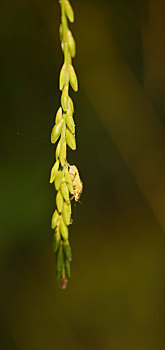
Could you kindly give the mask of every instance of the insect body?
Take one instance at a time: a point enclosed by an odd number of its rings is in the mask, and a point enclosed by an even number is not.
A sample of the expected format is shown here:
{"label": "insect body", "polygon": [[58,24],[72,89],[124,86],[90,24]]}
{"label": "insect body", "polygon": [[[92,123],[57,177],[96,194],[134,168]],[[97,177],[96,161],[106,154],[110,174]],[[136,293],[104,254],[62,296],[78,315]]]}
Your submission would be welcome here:
{"label": "insect body", "polygon": [[80,177],[77,167],[74,165],[69,165],[69,172],[71,176],[73,186],[74,194],[75,201],[79,201],[79,199],[83,190],[83,184],[80,178]]}

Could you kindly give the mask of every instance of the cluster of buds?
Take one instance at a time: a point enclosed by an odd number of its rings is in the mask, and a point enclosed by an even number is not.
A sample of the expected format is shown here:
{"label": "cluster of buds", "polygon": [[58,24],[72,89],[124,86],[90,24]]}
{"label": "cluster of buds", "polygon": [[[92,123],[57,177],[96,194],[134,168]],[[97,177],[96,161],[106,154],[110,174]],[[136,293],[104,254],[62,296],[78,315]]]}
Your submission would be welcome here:
{"label": "cluster of buds", "polygon": [[73,118],[74,108],[73,102],[69,94],[69,86],[70,84],[74,91],[78,91],[78,82],[76,74],[72,64],[72,59],[75,55],[76,51],[75,41],[68,27],[68,20],[73,23],[74,19],[74,12],[68,0],[60,0],[61,12],[60,37],[62,50],[64,54],[64,63],[61,69],[59,81],[59,89],[62,91],[61,96],[61,105],[56,113],[55,122],[51,134],[51,141],[54,145],[58,141],[55,154],[55,163],[51,170],[50,183],[54,183],[57,192],[56,199],[56,209],[53,214],[52,219],[51,226],[54,231],[53,250],[56,254],[56,273],[57,279],[61,288],[66,288],[68,279],[70,275],[71,250],[69,242],[69,235],[68,226],[72,223],[71,214],[71,200],[73,197],[77,201],[79,198],[82,191],[82,185],[77,168],[74,166],[70,166],[67,161],[67,145],[73,150],[76,150],[75,130],[75,126]]}

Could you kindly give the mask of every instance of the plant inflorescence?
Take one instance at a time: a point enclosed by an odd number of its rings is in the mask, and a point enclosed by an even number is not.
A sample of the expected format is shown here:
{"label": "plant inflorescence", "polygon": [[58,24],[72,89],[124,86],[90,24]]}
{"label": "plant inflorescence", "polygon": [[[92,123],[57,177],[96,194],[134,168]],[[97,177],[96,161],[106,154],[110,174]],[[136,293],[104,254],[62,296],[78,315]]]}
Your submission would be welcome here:
{"label": "plant inflorescence", "polygon": [[78,91],[78,81],[72,62],[72,58],[75,57],[76,51],[75,41],[71,32],[68,26],[68,21],[74,22],[74,13],[70,3],[68,0],[60,0],[61,12],[60,37],[62,50],[64,55],[64,62],[60,71],[59,84],[59,88],[61,91],[61,105],[57,111],[53,128],[51,134],[51,141],[54,145],[58,140],[55,153],[55,162],[51,170],[50,183],[54,183],[57,192],[56,197],[56,208],[53,214],[52,219],[51,226],[54,231],[53,244],[53,250],[56,254],[56,276],[61,288],[66,288],[68,279],[70,278],[71,249],[69,241],[69,232],[68,227],[72,222],[71,215],[72,211],[71,204],[71,199],[73,198],[78,201],[82,191],[82,184],[77,167],[74,165],[70,165],[67,161],[67,146],[73,150],[76,150],[75,125],[73,117],[74,109],[73,101],[69,95],[69,86],[71,85],[74,91]]}

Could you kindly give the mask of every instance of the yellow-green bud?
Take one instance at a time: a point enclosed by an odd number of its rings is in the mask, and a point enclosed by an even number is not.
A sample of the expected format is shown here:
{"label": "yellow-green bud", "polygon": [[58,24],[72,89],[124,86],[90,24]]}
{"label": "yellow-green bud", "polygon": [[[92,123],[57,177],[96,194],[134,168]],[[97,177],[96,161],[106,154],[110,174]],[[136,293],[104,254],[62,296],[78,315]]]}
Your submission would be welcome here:
{"label": "yellow-green bud", "polygon": [[73,187],[72,180],[71,176],[68,171],[65,173],[65,180],[68,186],[69,191],[73,196],[74,192]]}
{"label": "yellow-green bud", "polygon": [[74,112],[74,107],[72,99],[71,99],[69,95],[68,106],[68,110],[71,111],[69,112],[73,114]]}
{"label": "yellow-green bud", "polygon": [[62,176],[63,176],[61,171],[59,171],[56,173],[55,182],[54,180],[55,185],[55,189],[58,191],[61,185],[62,180]]}
{"label": "yellow-green bud", "polygon": [[74,22],[74,12],[70,3],[68,0],[65,0],[65,11],[68,18],[70,22]]}
{"label": "yellow-green bud", "polygon": [[64,221],[67,226],[70,224],[71,218],[70,208],[68,203],[64,202],[62,213],[62,216]]}
{"label": "yellow-green bud", "polygon": [[59,228],[60,227],[57,227],[54,234],[53,239],[53,244],[52,248],[53,252],[57,253],[56,252],[58,251],[60,245],[61,239]]}
{"label": "yellow-green bud", "polygon": [[60,191],[58,191],[56,198],[56,202],[57,208],[59,213],[61,213],[63,208],[63,199],[62,195]]}
{"label": "yellow-green bud", "polygon": [[63,249],[66,259],[70,261],[72,260],[71,248],[68,240],[66,241],[64,241],[63,244]]}
{"label": "yellow-green bud", "polygon": [[64,111],[66,111],[68,106],[68,86],[65,86],[62,92],[61,99],[61,104]]}
{"label": "yellow-green bud", "polygon": [[60,74],[59,83],[59,87],[61,91],[65,85],[66,83],[67,85],[68,79],[68,73],[69,73],[67,65],[64,63],[61,70]]}
{"label": "yellow-green bud", "polygon": [[68,240],[68,228],[64,222],[63,218],[61,216],[60,225],[60,232],[64,240]]}
{"label": "yellow-green bud", "polygon": [[62,145],[60,152],[60,155],[59,156],[62,167],[63,167],[66,161],[66,143],[65,141]]}
{"label": "yellow-green bud", "polygon": [[76,74],[74,69],[72,65],[70,63],[69,68],[69,77],[70,83],[74,91],[78,91],[78,82]]}
{"label": "yellow-green bud", "polygon": [[57,210],[55,210],[52,216],[51,226],[52,230],[53,228],[54,230],[57,225],[59,219],[59,215]]}
{"label": "yellow-green bud", "polygon": [[63,122],[63,120],[60,121],[60,122],[53,127],[51,135],[51,143],[52,143],[54,144],[57,140],[59,137],[61,133]]}
{"label": "yellow-green bud", "polygon": [[66,116],[66,122],[67,126],[72,133],[74,134],[75,132],[75,126],[72,114],[67,111]]}
{"label": "yellow-green bud", "polygon": [[68,30],[67,35],[69,49],[72,57],[75,57],[76,51],[76,46],[75,41],[72,34],[70,30]]}
{"label": "yellow-green bud", "polygon": [[66,141],[68,145],[72,150],[76,150],[76,141],[74,136],[67,128],[66,133]]}
{"label": "yellow-green bud", "polygon": [[61,139],[60,139],[56,148],[56,161],[59,157],[61,146]]}
{"label": "yellow-green bud", "polygon": [[61,185],[61,188],[60,189],[64,199],[66,200],[64,201],[69,201],[69,192],[68,187],[66,183],[67,182],[63,182]]}
{"label": "yellow-green bud", "polygon": [[61,143],[63,143],[65,139],[66,129],[66,125],[65,121],[64,121],[61,133]]}
{"label": "yellow-green bud", "polygon": [[57,172],[59,168],[59,160],[57,160],[53,166],[51,170],[50,181],[50,183],[53,183]]}
{"label": "yellow-green bud", "polygon": [[62,245],[60,245],[59,249],[56,255],[56,269],[58,273],[61,273],[62,271],[63,266],[64,262],[63,249]]}
{"label": "yellow-green bud", "polygon": [[60,107],[57,112],[56,114],[55,123],[56,124],[58,124],[61,120],[63,115],[62,114],[62,108]]}
{"label": "yellow-green bud", "polygon": [[65,269],[66,277],[69,278],[70,278],[70,263],[66,258],[65,261]]}

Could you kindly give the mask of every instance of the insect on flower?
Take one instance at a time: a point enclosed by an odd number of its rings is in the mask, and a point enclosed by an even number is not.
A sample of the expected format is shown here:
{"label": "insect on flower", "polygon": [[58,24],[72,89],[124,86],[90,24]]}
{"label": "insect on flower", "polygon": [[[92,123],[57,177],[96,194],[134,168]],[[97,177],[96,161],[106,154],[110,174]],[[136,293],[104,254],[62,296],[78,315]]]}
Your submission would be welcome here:
{"label": "insect on flower", "polygon": [[73,186],[74,194],[73,193],[74,197],[74,198],[76,202],[80,200],[79,199],[83,190],[83,184],[80,178],[80,177],[77,167],[74,165],[69,165],[69,172],[71,176]]}

